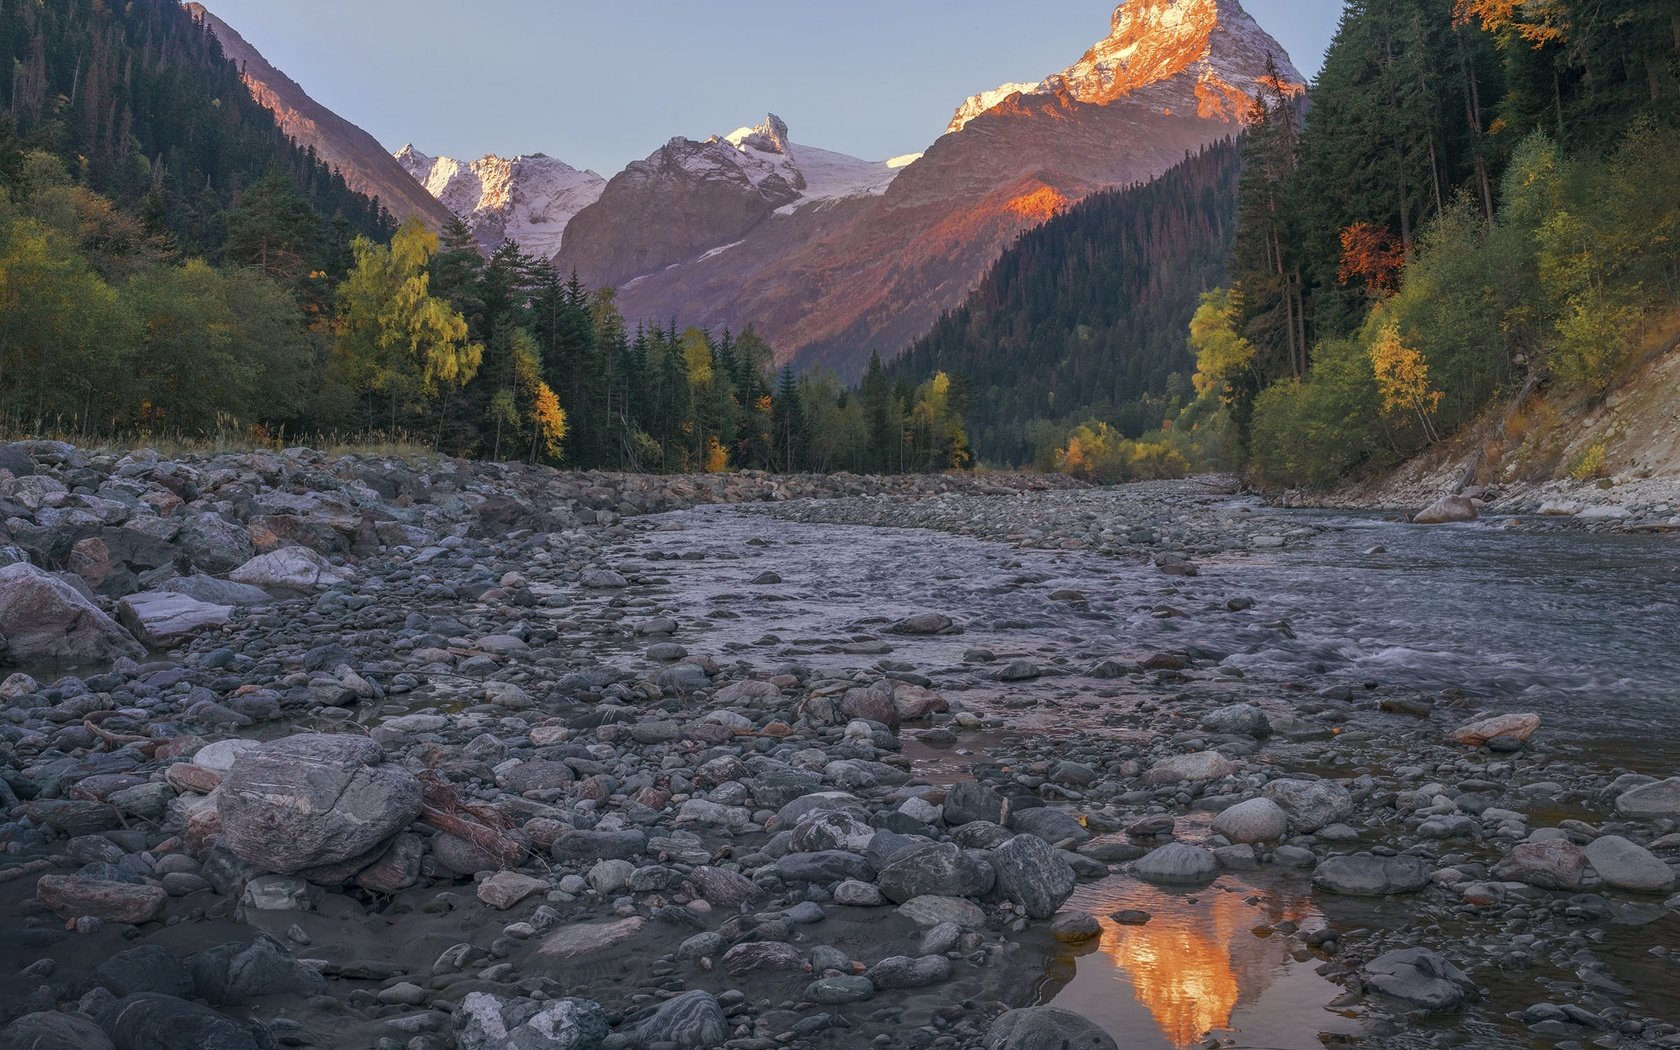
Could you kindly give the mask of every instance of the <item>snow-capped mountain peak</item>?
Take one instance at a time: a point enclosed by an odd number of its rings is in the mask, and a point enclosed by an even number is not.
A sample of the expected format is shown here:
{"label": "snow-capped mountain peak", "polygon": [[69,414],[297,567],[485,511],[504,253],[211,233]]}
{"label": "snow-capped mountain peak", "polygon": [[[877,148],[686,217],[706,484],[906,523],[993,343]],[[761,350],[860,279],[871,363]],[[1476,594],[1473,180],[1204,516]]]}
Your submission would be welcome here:
{"label": "snow-capped mountain peak", "polygon": [[1235,0],[1127,0],[1114,11],[1108,36],[1094,45],[1074,64],[1034,85],[1014,83],[969,98],[956,111],[947,132],[954,132],[1015,94],[1065,94],[1084,103],[1105,104],[1127,95],[1159,103],[1166,112],[1232,122],[1244,120],[1249,100],[1263,81],[1268,56],[1276,63],[1285,91],[1304,90],[1303,77],[1295,70],[1282,46],[1262,29]]}
{"label": "snow-capped mountain peak", "polygon": [[542,153],[505,158],[492,154],[470,162],[425,154],[410,144],[395,152],[395,159],[430,193],[467,223],[488,252],[509,241],[516,241],[527,254],[548,259],[556,253],[567,224],[580,211],[599,198],[607,181],[594,171],[580,170]]}
{"label": "snow-capped mountain peak", "polygon": [[790,154],[787,123],[774,114],[768,114],[764,122],[754,126],[740,128],[723,138],[738,149],[745,150],[749,149],[762,153]]}

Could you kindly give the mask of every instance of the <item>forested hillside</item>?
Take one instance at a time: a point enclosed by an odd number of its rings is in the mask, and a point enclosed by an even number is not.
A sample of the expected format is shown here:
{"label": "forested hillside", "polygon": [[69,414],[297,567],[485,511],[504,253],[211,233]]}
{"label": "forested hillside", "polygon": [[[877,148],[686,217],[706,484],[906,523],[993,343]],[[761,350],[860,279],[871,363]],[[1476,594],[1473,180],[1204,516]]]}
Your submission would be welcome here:
{"label": "forested hillside", "polygon": [[1061,441],[1073,425],[1098,418],[1130,438],[1159,427],[1164,416],[1190,397],[1194,363],[1183,334],[1200,294],[1222,283],[1234,225],[1240,149],[1229,139],[1206,148],[1148,184],[1092,196],[1025,234],[1003,255],[961,307],[946,316],[891,367],[894,374],[920,378],[944,370],[966,388],[970,434],[976,454],[986,462],[1022,464]]}
{"label": "forested hillside", "polygon": [[243,191],[275,167],[284,172],[319,216],[343,221],[351,233],[388,236],[392,226],[378,203],[353,192],[310,151],[297,148],[249,93],[207,28],[174,0],[133,0],[115,5],[98,0],[53,0],[49,3],[15,2],[0,4],[0,50],[10,74],[0,79],[0,117],[29,148],[47,151],[63,159],[82,185],[140,213],[156,232],[168,232],[190,251],[213,254],[224,243],[227,212],[236,206]]}
{"label": "forested hillside", "polygon": [[608,294],[590,292],[509,244],[487,260],[459,222],[440,237],[414,222],[396,230],[379,202],[354,193],[309,150],[297,147],[253,98],[202,22],[172,0],[68,0],[62,3],[0,3],[0,52],[11,56],[13,75],[0,85],[0,429],[21,434],[56,433],[82,440],[233,440],[266,443],[339,437],[400,441],[455,454],[646,470],[718,470],[739,466],[809,469],[930,470],[966,464],[967,443],[946,379],[875,385],[856,395],[824,376],[799,380],[773,371],[771,350],[754,336],[669,328],[629,330]]}
{"label": "forested hillside", "polygon": [[[1618,0],[1517,5],[1499,0],[1460,0],[1451,9],[1425,0],[1364,0],[1349,4],[1307,111],[1283,97],[1261,98],[1247,138],[1230,293],[1209,297],[1193,325],[1202,387],[1227,405],[1259,478],[1274,485],[1321,484],[1387,467],[1435,442],[1488,407],[1522,399],[1602,394],[1675,332],[1680,298],[1680,13],[1672,4]],[[1590,473],[1604,464],[1562,465]]]}

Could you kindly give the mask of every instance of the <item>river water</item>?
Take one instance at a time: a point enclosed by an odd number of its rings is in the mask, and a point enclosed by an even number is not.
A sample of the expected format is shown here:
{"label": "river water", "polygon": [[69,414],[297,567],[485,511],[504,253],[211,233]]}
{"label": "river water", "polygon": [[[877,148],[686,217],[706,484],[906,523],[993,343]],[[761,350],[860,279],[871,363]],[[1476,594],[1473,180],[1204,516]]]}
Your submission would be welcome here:
{"label": "river water", "polygon": [[[1001,714],[1012,729],[1114,729],[1124,692],[1084,674],[1097,662],[1177,649],[1242,675],[1246,687],[1364,688],[1369,684],[1454,699],[1466,710],[1538,710],[1550,742],[1600,763],[1668,776],[1680,767],[1680,542],[1671,537],[1521,531],[1480,524],[1423,528],[1358,514],[1276,513],[1297,546],[1204,559],[1198,578],[1167,577],[1152,567],[1080,552],[1042,551],[930,531],[795,523],[737,509],[709,507],[665,516],[628,542],[626,567],[665,580],[656,597],[717,657],[767,666],[793,661],[815,668],[915,671],[952,697]],[[1276,923],[1306,930],[1326,924],[1302,879],[1226,877],[1193,893],[1162,890],[1119,875],[1081,886],[1070,906],[1101,916],[1134,907],[1155,916],[1141,928],[1105,924],[1101,939],[1074,949],[1040,938],[1045,970],[1034,1000],[1067,1006],[1099,1021],[1126,1047],[1205,1046],[1210,1032],[1229,1047],[1313,1048],[1361,1029],[1335,1001],[1341,989],[1316,973],[1317,961],[1292,958]],[[958,636],[881,638],[883,624],[925,609],[944,612],[964,627]],[[1476,1020],[1478,1046],[1527,1046],[1522,1027],[1494,1016]],[[938,783],[958,774],[969,748],[939,755],[911,743],[919,768]],[[1001,685],[996,669],[1009,660],[1031,660],[1045,675],[1029,685]],[[1650,941],[1638,938],[1618,953],[1642,968]],[[1241,596],[1254,604],[1234,613],[1226,603]]]}
{"label": "river water", "polygon": [[[958,639],[894,640],[891,659],[905,661],[945,684],[987,690],[990,674],[960,659],[969,648],[1043,661],[1046,671],[1076,673],[1099,661],[1179,648],[1259,680],[1359,688],[1374,683],[1430,693],[1460,691],[1477,707],[1537,711],[1570,737],[1609,745],[1639,741],[1629,760],[1670,769],[1680,755],[1680,647],[1680,540],[1675,537],[1519,531],[1478,524],[1424,528],[1370,517],[1299,513],[1279,515],[1287,522],[1325,530],[1299,546],[1203,560],[1199,578],[1166,577],[1151,567],[1079,552],[1039,551],[928,531],[794,523],[724,508],[705,508],[665,517],[669,531],[644,534],[638,549],[668,559],[650,567],[673,580],[669,595],[687,614],[708,619],[707,638],[753,656],[782,655],[818,666],[855,667],[869,654],[834,650],[849,635],[918,610],[944,611],[966,627]],[[1224,604],[1238,595],[1254,599],[1254,607],[1233,615]],[[785,579],[773,588],[749,582],[768,568]],[[1052,598],[1059,591],[1076,591],[1083,600]]]}

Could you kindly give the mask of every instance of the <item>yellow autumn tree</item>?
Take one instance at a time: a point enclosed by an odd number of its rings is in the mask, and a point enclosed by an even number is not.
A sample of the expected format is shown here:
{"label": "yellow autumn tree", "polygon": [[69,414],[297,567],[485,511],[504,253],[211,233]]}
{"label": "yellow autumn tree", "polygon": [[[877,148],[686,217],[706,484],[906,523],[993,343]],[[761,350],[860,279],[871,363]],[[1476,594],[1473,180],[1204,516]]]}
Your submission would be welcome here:
{"label": "yellow autumn tree", "polygon": [[1255,347],[1235,329],[1239,307],[1230,289],[1216,289],[1203,294],[1190,324],[1190,345],[1196,356],[1196,371],[1192,380],[1199,395],[1215,395],[1229,403],[1233,383],[1244,373],[1250,370],[1255,354]]}
{"label": "yellow autumn tree", "polygon": [[531,405],[531,421],[533,429],[533,461],[536,457],[536,448],[540,446],[546,457],[558,459],[562,451],[562,443],[567,431],[567,418],[553,390],[544,382],[538,381]]}
{"label": "yellow autumn tree", "polygon": [[485,356],[483,345],[469,341],[466,320],[445,301],[430,294],[428,264],[438,248],[438,238],[417,219],[410,219],[399,228],[388,246],[359,236],[353,243],[354,266],[339,288],[335,356],[338,366],[354,389],[387,399],[391,426],[396,428],[402,410],[417,408],[435,398],[442,387],[462,387],[476,374]]}
{"label": "yellow autumn tree", "polygon": [[501,448],[501,424],[528,428],[531,463],[543,458],[558,459],[566,432],[566,412],[559,405],[559,399],[543,378],[543,357],[536,341],[526,329],[516,328],[506,341],[511,384],[497,391],[491,399],[491,416],[496,422],[496,445]]}
{"label": "yellow autumn tree", "polygon": [[1382,412],[1387,419],[1409,411],[1415,414],[1429,442],[1434,443],[1439,437],[1431,420],[1445,393],[1431,389],[1428,365],[1423,353],[1405,345],[1400,335],[1398,323],[1390,321],[1380,328],[1370,350],[1371,363],[1382,402]]}
{"label": "yellow autumn tree", "polygon": [[729,462],[728,451],[718,440],[714,435],[707,438],[707,444],[703,467],[704,471],[708,473],[721,473],[729,470]]}

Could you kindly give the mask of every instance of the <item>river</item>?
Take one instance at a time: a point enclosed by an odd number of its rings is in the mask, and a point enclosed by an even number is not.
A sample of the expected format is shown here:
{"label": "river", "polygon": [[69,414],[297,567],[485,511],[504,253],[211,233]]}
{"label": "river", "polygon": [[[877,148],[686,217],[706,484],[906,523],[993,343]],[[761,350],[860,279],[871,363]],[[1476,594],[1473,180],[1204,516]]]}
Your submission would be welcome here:
{"label": "river", "polygon": [[[661,517],[656,528],[632,534],[626,565],[664,579],[656,601],[686,622],[703,622],[708,651],[767,667],[788,661],[837,671],[863,666],[924,676],[939,689],[1002,718],[1013,729],[1114,728],[1129,692],[1085,673],[1103,660],[1133,661],[1159,650],[1181,650],[1246,690],[1398,690],[1476,710],[1533,710],[1543,715],[1549,737],[1586,761],[1669,776],[1680,762],[1680,548],[1672,537],[1519,530],[1482,524],[1422,528],[1370,515],[1274,512],[1291,542],[1277,549],[1202,558],[1196,578],[1167,576],[1152,566],[1080,552],[1036,550],[932,531],[791,522],[732,508],[702,508]],[[1067,1006],[1098,1020],[1125,1046],[1170,1048],[1202,1045],[1211,1032],[1233,1047],[1309,1048],[1361,1031],[1313,960],[1293,957],[1275,931],[1325,925],[1305,879],[1227,876],[1195,893],[1168,892],[1116,875],[1081,887],[1069,905],[1102,916],[1127,907],[1153,915],[1143,927],[1105,925],[1102,938],[1075,949],[1038,937],[1046,971],[1034,1000]],[[882,624],[925,609],[945,612],[964,628],[957,637],[879,639]],[[1487,1013],[1465,1021],[1480,1046],[1527,1046],[1523,1027]],[[1633,968],[1631,980],[1663,980],[1646,969],[1652,929],[1613,942],[1608,954]],[[984,734],[954,755],[914,748],[926,776],[948,775],[984,746]],[[1014,659],[1034,663],[1043,676],[1029,683],[999,683],[997,667]],[[1358,906],[1343,906],[1349,922],[1370,919]]]}

